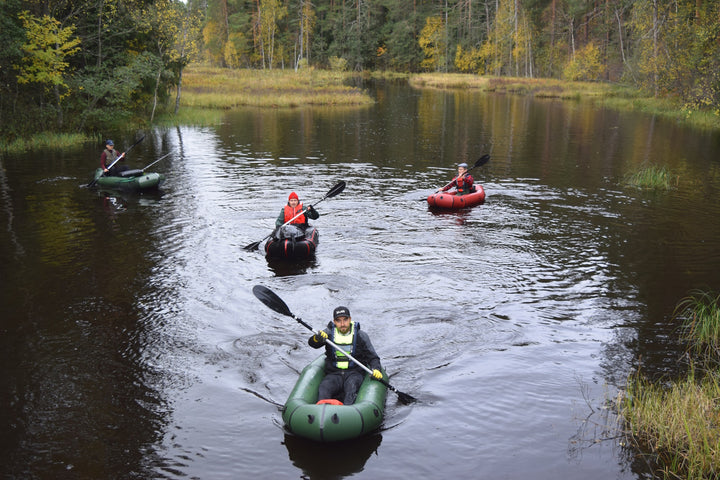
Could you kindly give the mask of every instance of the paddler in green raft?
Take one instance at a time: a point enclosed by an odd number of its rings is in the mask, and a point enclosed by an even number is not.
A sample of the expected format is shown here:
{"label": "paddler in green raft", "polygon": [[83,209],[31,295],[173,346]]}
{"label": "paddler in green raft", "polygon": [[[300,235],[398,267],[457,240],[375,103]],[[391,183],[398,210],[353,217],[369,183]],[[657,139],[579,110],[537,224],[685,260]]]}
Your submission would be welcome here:
{"label": "paddler in green raft", "polygon": [[119,176],[124,171],[128,170],[128,165],[118,165],[115,163],[124,161],[126,151],[121,154],[114,149],[114,144],[113,140],[109,139],[104,143],[106,144],[105,148],[101,154],[100,163],[100,167],[103,171],[104,175],[109,176]]}
{"label": "paddler in green raft", "polygon": [[326,328],[309,338],[308,342],[310,346],[316,349],[325,346],[326,351],[325,366],[325,376],[319,385],[318,396],[319,402],[332,399],[340,400],[346,406],[354,403],[365,376],[364,371],[354,362],[350,361],[346,355],[324,342],[328,338],[343,350],[347,351],[352,356],[371,369],[373,378],[379,380],[383,378],[381,362],[367,334],[360,329],[360,323],[352,321],[349,309],[344,306],[339,306],[333,310],[333,322],[329,322]]}

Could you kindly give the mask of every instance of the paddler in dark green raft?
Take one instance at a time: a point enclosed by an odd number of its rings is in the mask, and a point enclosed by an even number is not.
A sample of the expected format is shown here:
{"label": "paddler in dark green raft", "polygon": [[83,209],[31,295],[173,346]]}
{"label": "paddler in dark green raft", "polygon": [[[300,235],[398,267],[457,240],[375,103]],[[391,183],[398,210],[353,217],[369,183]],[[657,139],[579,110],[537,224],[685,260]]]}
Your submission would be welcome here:
{"label": "paddler in dark green raft", "polygon": [[[387,381],[378,357],[368,337],[351,318],[347,307],[337,307],[333,313],[333,322],[310,338],[309,344],[315,348],[326,345],[326,353],[319,356],[303,369],[282,410],[282,418],[288,430],[296,435],[321,442],[332,442],[353,439],[377,430],[383,421],[386,396],[388,388],[396,393],[401,403],[408,404],[418,401],[412,396],[398,390]],[[293,313],[281,298],[268,288],[261,285],[254,285],[253,294],[269,308],[283,315],[291,317],[310,331],[315,331],[311,326]],[[356,366],[368,374],[364,376],[358,372],[361,383],[358,388],[352,384],[345,385],[345,378],[353,378]],[[326,369],[329,376],[339,377],[340,381],[330,379],[324,387],[320,386],[326,376]],[[352,404],[344,405],[339,400],[330,398],[337,393]],[[372,365],[373,370],[357,359],[356,355]],[[324,397],[318,401],[318,394],[322,387]],[[339,351],[343,356],[336,356],[332,349]],[[335,392],[338,385],[345,390]]]}
{"label": "paddler in dark green raft", "polygon": [[377,380],[383,379],[381,362],[367,334],[360,330],[360,324],[352,321],[348,307],[339,306],[333,310],[333,322],[329,322],[326,328],[311,337],[308,341],[309,345],[315,349],[325,346],[326,351],[325,370],[325,376],[319,385],[318,396],[319,401],[336,398],[346,405],[354,403],[360,386],[364,379],[366,373],[354,362],[350,361],[344,353],[326,344],[325,339],[329,339],[342,349],[372,369],[372,377]]}
{"label": "paddler in dark green raft", "polygon": [[310,338],[308,343],[315,348],[326,347],[326,352],[304,368],[283,409],[283,419],[288,430],[296,435],[320,442],[332,442],[352,439],[371,433],[379,428],[383,420],[388,384],[384,377],[380,361],[367,334],[360,330],[359,323],[352,321],[347,307],[337,307],[333,313],[333,322]]}

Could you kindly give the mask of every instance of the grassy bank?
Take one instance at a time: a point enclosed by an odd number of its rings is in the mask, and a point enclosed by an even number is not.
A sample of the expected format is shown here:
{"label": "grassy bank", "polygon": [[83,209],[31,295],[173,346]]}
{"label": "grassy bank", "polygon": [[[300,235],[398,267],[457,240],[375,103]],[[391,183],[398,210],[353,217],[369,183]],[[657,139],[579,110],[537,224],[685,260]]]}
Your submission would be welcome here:
{"label": "grassy bank", "polygon": [[635,111],[671,119],[694,127],[712,130],[720,130],[720,115],[713,112],[691,109],[674,99],[650,97],[635,89],[620,85],[592,82],[571,82],[552,79],[497,77],[465,74],[434,74],[411,75],[408,83],[417,88],[432,88],[451,89],[455,88],[474,89],[481,91],[528,95],[532,95],[541,98],[555,98],[567,100],[589,99],[599,106],[626,111]]}
{"label": "grassy bank", "polygon": [[183,87],[181,101],[181,107],[193,107],[227,109],[244,106],[269,107],[295,107],[309,105],[351,106],[373,104],[374,100],[364,90],[342,84],[349,74],[345,73],[311,69],[291,70],[235,70],[195,66],[186,68],[183,78]]}
{"label": "grassy bank", "polygon": [[703,366],[702,376],[698,374],[695,368],[691,368],[686,377],[669,384],[652,382],[637,373],[630,377],[620,407],[620,413],[627,426],[627,437],[630,443],[650,459],[660,476],[669,479],[679,478],[694,479],[717,478],[720,471],[720,373],[718,369],[720,332],[720,295],[696,292],[679,303],[676,312],[678,316],[683,318],[683,338],[687,341],[696,361]]}
{"label": "grassy bank", "polygon": [[[221,123],[225,110],[246,106],[265,108],[287,108],[313,105],[353,107],[374,104],[374,99],[362,89],[346,85],[348,79],[356,74],[351,72],[318,70],[310,68],[298,70],[235,70],[193,65],[184,70],[180,112],[176,115],[172,113],[174,105],[168,105],[157,113],[153,124],[157,126],[194,125],[203,126]],[[707,112],[688,110],[674,100],[649,98],[635,90],[622,86],[588,82],[567,82],[559,80],[481,76],[466,74],[419,74],[411,75],[376,72],[363,72],[363,79],[390,79],[407,78],[410,85],[417,88],[464,89],[570,100],[590,99],[598,105],[620,110],[635,111],[671,118],[689,125],[705,129],[720,130],[720,116]],[[99,140],[88,135],[56,134],[45,133],[12,142],[0,141],[0,152],[19,152],[47,147],[60,147]],[[138,118],[135,124],[123,124],[122,129],[148,128],[147,120]]]}
{"label": "grassy bank", "polygon": [[[153,122],[153,126],[165,126],[188,125],[203,126],[219,124],[226,110],[246,106],[273,108],[308,106],[312,105],[333,106],[356,106],[373,104],[374,100],[365,90],[343,84],[352,74],[348,72],[339,72],[310,69],[292,70],[235,70],[194,65],[184,70],[180,109],[176,116],[173,104],[158,112]],[[62,148],[89,142],[103,141],[90,135],[41,133],[28,138],[7,142],[0,139],[0,153],[16,153],[49,147]],[[131,131],[149,126],[145,119],[137,118],[135,124],[131,122],[118,127]]]}
{"label": "grassy bank", "polygon": [[22,138],[16,139],[10,142],[0,139],[0,153],[19,153],[47,148],[60,149],[78,145],[89,142],[103,142],[99,137],[86,134],[71,134],[41,133],[32,136],[26,139]]}

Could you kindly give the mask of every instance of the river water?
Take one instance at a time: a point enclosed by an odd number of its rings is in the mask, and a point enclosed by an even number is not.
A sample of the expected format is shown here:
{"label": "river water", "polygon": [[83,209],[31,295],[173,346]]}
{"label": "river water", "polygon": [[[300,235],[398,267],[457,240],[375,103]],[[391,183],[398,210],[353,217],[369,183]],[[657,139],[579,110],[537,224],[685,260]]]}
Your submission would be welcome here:
{"label": "river water", "polygon": [[[596,109],[583,102],[533,99],[529,97],[415,90],[395,83],[371,86],[376,105],[354,109],[244,110],[230,113],[219,127],[184,127],[111,137],[122,151],[142,133],[147,137],[127,155],[130,166],[140,168],[169,152],[174,153],[153,168],[169,177],[160,192],[138,196],[85,189],[103,146],[0,157],[2,414],[2,478],[233,478],[386,478],[625,479],[646,478],[646,464],[620,441],[611,402],[639,360],[650,374],[673,376],[683,355],[672,310],[693,288],[719,289],[720,255],[720,137],[647,116]],[[318,329],[329,321],[333,307],[345,304],[372,339],[394,386],[420,400],[406,407],[389,391],[385,424],[378,434],[339,447],[316,445],[284,434],[279,410],[303,366],[319,354],[305,344],[309,333],[302,325],[267,308],[250,291],[257,283],[269,287],[285,301],[293,313]],[[290,190],[318,208],[320,241],[315,259],[301,264],[274,263],[242,247],[269,234]],[[472,163],[487,152],[492,160],[471,172],[488,194],[484,205],[454,213],[433,213],[421,199],[454,176],[456,162]],[[668,167],[678,179],[676,189],[648,193],[623,185],[623,175],[650,164]],[[317,203],[340,179],[348,183],[341,195]]]}

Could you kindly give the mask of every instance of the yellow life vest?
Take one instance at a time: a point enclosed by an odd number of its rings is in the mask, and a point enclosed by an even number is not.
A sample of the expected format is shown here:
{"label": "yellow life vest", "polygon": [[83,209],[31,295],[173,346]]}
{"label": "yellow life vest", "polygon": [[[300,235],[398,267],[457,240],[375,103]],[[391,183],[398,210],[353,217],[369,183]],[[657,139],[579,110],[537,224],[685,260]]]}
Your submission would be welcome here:
{"label": "yellow life vest", "polygon": [[[333,337],[332,341],[341,348],[354,356],[355,342],[355,322],[350,322],[351,327],[347,334],[341,334],[337,328],[333,328]],[[335,364],[338,369],[348,369],[350,365],[349,359],[342,353],[335,349]]]}

